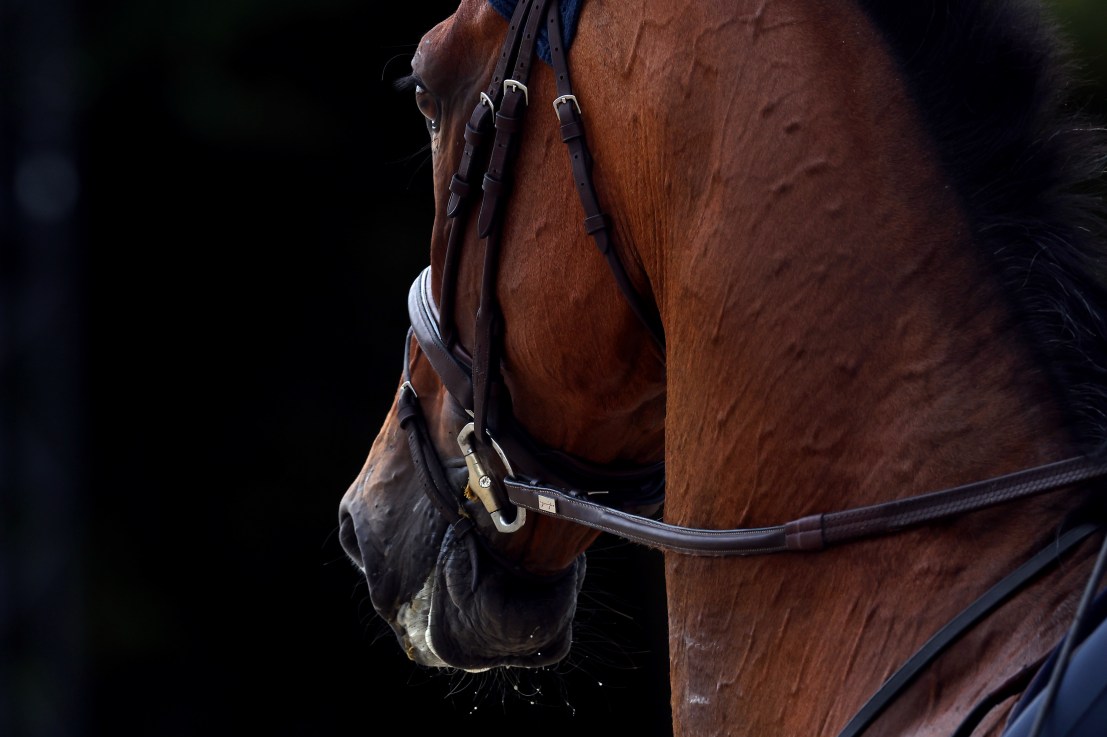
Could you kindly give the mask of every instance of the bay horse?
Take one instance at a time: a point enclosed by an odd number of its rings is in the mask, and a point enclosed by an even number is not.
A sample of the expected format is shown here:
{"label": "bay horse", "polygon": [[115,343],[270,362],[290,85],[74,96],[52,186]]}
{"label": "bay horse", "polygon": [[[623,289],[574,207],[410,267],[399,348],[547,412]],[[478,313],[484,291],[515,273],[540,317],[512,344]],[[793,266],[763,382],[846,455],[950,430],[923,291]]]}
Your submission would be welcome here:
{"label": "bay horse", "polygon": [[[436,207],[428,263],[408,295],[412,323],[394,405],[339,510],[340,543],[368,582],[371,601],[413,662],[464,671],[550,666],[567,656],[589,547],[604,530],[664,551],[674,735],[1068,735],[1056,721],[1070,690],[1065,669],[1086,666],[1103,681],[1101,569],[1107,405],[1107,272],[1100,176],[1105,161],[1100,131],[1067,107],[1071,81],[1060,39],[1043,8],[1032,2],[856,0],[618,0],[461,0],[455,12],[420,40],[408,81],[431,138]],[[1083,727],[1107,734],[1101,694]]]}

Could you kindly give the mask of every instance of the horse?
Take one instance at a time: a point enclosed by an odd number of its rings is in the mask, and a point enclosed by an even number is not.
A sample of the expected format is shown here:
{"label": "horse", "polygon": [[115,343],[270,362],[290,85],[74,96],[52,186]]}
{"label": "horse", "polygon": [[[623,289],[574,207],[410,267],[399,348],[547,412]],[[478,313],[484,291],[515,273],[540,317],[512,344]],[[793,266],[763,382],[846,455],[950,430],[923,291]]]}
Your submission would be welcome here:
{"label": "horse", "polygon": [[[606,531],[663,551],[674,735],[935,735],[1069,734],[1055,723],[1082,655],[1102,683],[1101,598],[1107,429],[1107,301],[1099,128],[1070,105],[1074,81],[1060,32],[1036,3],[939,0],[710,0],[686,4],[647,0],[460,0],[456,11],[420,39],[407,81],[430,135],[436,198],[428,264],[408,293],[411,322],[394,404],[339,509],[339,540],[369,587],[370,600],[410,659],[424,667],[466,672],[549,667],[567,656],[589,548]],[[1085,729],[1105,730],[1101,699]]]}

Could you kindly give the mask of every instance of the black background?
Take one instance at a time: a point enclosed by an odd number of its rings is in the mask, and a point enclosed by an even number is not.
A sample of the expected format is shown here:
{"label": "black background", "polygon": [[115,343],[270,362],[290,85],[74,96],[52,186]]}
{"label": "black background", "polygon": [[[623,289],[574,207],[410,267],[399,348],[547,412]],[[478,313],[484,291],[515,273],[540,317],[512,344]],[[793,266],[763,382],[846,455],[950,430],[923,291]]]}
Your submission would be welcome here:
{"label": "black background", "polygon": [[[658,554],[603,537],[590,559],[575,647],[569,662],[552,671],[490,675],[437,674],[411,665],[368,601],[366,587],[342,553],[336,537],[337,503],[357,474],[393,397],[400,370],[407,286],[425,263],[433,209],[425,129],[409,95],[392,90],[420,36],[457,6],[440,0],[391,6],[350,0],[214,0],[114,1],[10,0],[0,7],[3,74],[4,249],[1,255],[5,416],[0,423],[0,634],[0,735],[369,735],[383,731],[544,735],[671,734],[661,558]],[[45,221],[22,213],[9,182],[43,146],[63,151],[73,164],[78,186],[74,209]],[[1079,25],[1093,70],[1102,64],[1102,36],[1084,21]]]}
{"label": "black background", "polygon": [[[555,670],[494,676],[434,673],[411,664],[368,600],[366,585],[341,551],[336,534],[338,503],[360,468],[393,397],[401,366],[408,285],[427,261],[432,205],[426,131],[410,95],[393,90],[422,34],[453,11],[457,2],[421,2],[392,7],[338,0],[269,2],[118,2],[17,4],[6,9],[23,27],[6,26],[23,73],[40,85],[44,43],[68,52],[69,129],[52,141],[72,153],[81,192],[69,223],[26,223],[18,271],[38,287],[22,295],[27,315],[52,286],[36,281],[38,253],[58,258],[51,271],[72,293],[46,327],[26,318],[40,349],[74,370],[45,375],[31,358],[16,378],[15,399],[30,390],[57,415],[42,422],[42,448],[57,451],[50,422],[70,422],[62,453],[43,462],[70,464],[48,496],[32,459],[13,472],[25,495],[8,504],[6,553],[19,573],[0,673],[0,735],[366,735],[389,730],[456,733],[597,734],[614,718],[642,735],[670,733],[660,555],[606,540],[593,555],[572,657]],[[7,109],[15,129],[14,155],[39,144],[50,105],[38,120],[27,120],[17,98]]]}

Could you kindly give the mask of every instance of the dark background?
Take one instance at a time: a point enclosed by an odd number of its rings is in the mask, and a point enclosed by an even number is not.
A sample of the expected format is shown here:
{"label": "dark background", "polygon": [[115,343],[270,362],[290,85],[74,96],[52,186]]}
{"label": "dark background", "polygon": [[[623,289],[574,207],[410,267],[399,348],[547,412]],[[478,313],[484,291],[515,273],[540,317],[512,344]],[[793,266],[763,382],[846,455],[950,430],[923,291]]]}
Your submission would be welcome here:
{"label": "dark background", "polygon": [[[1,0],[0,5],[0,370],[0,737],[63,735],[367,735],[383,731],[596,736],[613,728],[645,737],[670,734],[660,555],[605,538],[592,555],[573,656],[555,671],[476,676],[435,674],[410,664],[368,601],[366,587],[342,553],[336,538],[337,504],[358,472],[392,398],[400,370],[408,284],[426,262],[432,208],[426,134],[410,96],[392,90],[420,36],[454,9],[455,1],[383,5],[355,0],[113,0]],[[1098,0],[1060,0],[1093,81],[1107,79],[1107,13]],[[1105,95],[1093,84],[1080,94],[1102,115]]]}

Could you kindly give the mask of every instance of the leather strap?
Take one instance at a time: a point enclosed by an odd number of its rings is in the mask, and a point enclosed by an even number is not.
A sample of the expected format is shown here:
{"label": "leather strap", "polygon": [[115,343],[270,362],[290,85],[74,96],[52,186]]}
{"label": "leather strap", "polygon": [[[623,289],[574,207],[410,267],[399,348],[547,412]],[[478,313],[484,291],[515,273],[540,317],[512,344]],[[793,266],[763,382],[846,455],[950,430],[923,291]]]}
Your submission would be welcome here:
{"label": "leather strap", "polygon": [[[489,419],[495,411],[492,407],[502,384],[499,372],[503,325],[497,294],[499,255],[503,215],[503,205],[509,192],[511,170],[528,101],[527,82],[542,15],[549,0],[527,0],[528,14],[522,33],[511,79],[504,81],[503,99],[495,117],[496,133],[483,186],[484,193],[477,221],[478,235],[485,240],[484,264],[479,305],[477,313],[472,365],[474,421],[477,437],[486,444],[490,444]],[[502,489],[497,479],[493,478],[493,493],[502,498]]]}
{"label": "leather strap", "polygon": [[468,175],[484,138],[484,134],[488,132],[495,112],[493,105],[498,105],[503,91],[502,83],[507,69],[517,53],[522,26],[532,0],[526,0],[517,4],[513,13],[498,60],[488,85],[482,97],[478,98],[466,129],[465,143],[459,168],[453,180],[459,182],[457,188],[463,191],[455,192],[454,185],[451,185],[451,196],[447,205],[447,217],[454,217],[462,200],[468,195],[470,180]]}
{"label": "leather strap", "polygon": [[[524,27],[511,82],[505,80],[502,103],[495,114],[496,135],[484,180],[484,195],[478,220],[478,235],[483,238],[488,236],[494,225],[500,225],[502,205],[509,192],[510,166],[516,152],[518,134],[521,130],[529,100],[525,85],[529,79],[530,65],[542,15],[549,0],[538,0],[539,5],[531,8]],[[524,0],[529,7],[534,0]]]}
{"label": "leather strap", "polygon": [[465,142],[459,167],[449,184],[450,196],[446,210],[450,223],[441,284],[442,319],[440,325],[447,346],[452,347],[456,341],[454,318],[456,295],[457,270],[463,244],[468,204],[473,193],[471,168],[484,159],[488,133],[492,131],[495,106],[499,104],[503,93],[503,82],[508,67],[518,54],[523,25],[532,1],[517,2],[496,66],[486,91],[478,99],[466,127],[464,137]]}
{"label": "leather strap", "polygon": [[405,348],[410,342],[410,336],[414,335],[420,347],[449,393],[466,409],[473,408],[473,390],[470,369],[455,357],[454,353],[448,348],[440,331],[433,297],[430,292],[430,268],[426,267],[412,284],[408,294],[408,310],[411,328]]}
{"label": "leather strap", "polygon": [[1057,564],[1063,555],[1102,527],[1087,522],[1071,529],[987,591],[928,640],[869,700],[840,733],[838,737],[859,737],[872,723],[914,680],[922,670],[968,630],[1049,568]]}
{"label": "leather strap", "polygon": [[407,431],[409,447],[415,470],[425,493],[431,500],[445,519],[451,524],[462,523],[467,529],[472,527],[472,522],[462,511],[459,504],[460,496],[453,492],[448,483],[432,442],[423,416],[420,410],[416,394],[409,384],[405,383],[401,391],[398,403],[398,417],[401,427]]}
{"label": "leather strap", "polygon": [[1031,682],[1036,671],[1041,667],[1044,657],[1024,668],[989,693],[977,703],[950,737],[970,737],[985,717],[1006,700],[1024,692]]}
{"label": "leather strap", "polygon": [[[1075,648],[1079,641],[1089,634],[1085,629],[1086,621],[1107,567],[1107,537],[1102,543],[1091,574],[1086,583],[1077,611],[1061,644],[1044,690],[1035,700],[1037,709],[1027,737],[1039,737],[1056,699],[1059,695],[1059,686],[1069,667]],[[1058,734],[1063,730],[1058,726]],[[1014,727],[1013,723],[1008,727]]]}
{"label": "leather strap", "polygon": [[1107,456],[1096,458],[1081,456],[936,492],[833,513],[811,516],[789,523],[789,532],[795,534],[798,543],[805,549],[816,550],[826,546],[867,536],[892,533],[900,529],[997,505],[1005,502],[1032,496],[1082,481],[1107,475]]}
{"label": "leather strap", "polygon": [[750,555],[790,551],[818,551],[829,545],[884,534],[1059,489],[1081,481],[1107,476],[1107,458],[1076,457],[1067,460],[945,490],[865,507],[806,517],[773,527],[718,530],[676,526],[610,509],[587,499],[587,492],[568,492],[549,486],[509,478],[505,484],[509,500],[516,505],[615,534],[656,549],[710,556]]}
{"label": "leather strap", "polygon": [[635,288],[618,253],[611,243],[609,218],[602,212],[592,179],[592,158],[587,146],[579,102],[573,93],[564,44],[558,2],[554,0],[548,11],[547,23],[551,54],[558,92],[554,107],[561,129],[562,140],[567,146],[576,187],[585,216],[584,221],[586,231],[592,236],[598,250],[604,257],[621,291],[634,313],[645,326],[664,354],[665,347],[664,331],[656,305]]}
{"label": "leather strap", "polygon": [[587,499],[588,492],[569,493],[550,487],[509,478],[505,480],[508,498],[513,504],[548,515],[568,520],[609,533],[652,548],[705,556],[750,555],[779,552],[789,550],[783,526],[718,530],[676,526],[649,518],[626,513]]}

